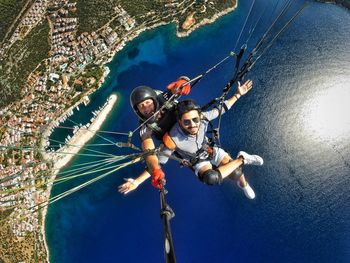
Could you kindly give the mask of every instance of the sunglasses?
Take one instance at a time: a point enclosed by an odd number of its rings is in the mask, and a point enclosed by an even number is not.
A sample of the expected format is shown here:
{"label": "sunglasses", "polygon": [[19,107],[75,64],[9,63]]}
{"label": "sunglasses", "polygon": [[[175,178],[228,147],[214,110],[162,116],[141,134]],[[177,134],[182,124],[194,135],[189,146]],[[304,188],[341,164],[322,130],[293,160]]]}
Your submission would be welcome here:
{"label": "sunglasses", "polygon": [[185,119],[183,120],[183,124],[184,126],[188,126],[191,125],[192,122],[196,124],[200,122],[200,118],[198,117],[194,117],[196,118],[189,119]]}

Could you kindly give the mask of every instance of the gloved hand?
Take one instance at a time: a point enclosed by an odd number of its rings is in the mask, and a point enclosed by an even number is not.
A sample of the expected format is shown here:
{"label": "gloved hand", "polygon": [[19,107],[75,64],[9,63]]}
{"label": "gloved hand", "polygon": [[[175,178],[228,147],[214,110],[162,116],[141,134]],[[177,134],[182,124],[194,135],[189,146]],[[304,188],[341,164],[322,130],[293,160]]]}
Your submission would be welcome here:
{"label": "gloved hand", "polygon": [[185,76],[180,76],[177,81],[170,83],[167,87],[167,89],[172,91],[173,94],[188,95],[191,89],[191,88],[190,84],[184,85],[186,86],[181,87],[182,85],[190,80],[189,78]]}
{"label": "gloved hand", "polygon": [[163,183],[165,175],[161,168],[157,168],[153,170],[151,183],[155,188],[160,189],[163,187],[164,181]]}
{"label": "gloved hand", "polygon": [[237,94],[240,96],[244,95],[252,88],[253,82],[252,80],[247,80],[242,86],[239,81],[238,84],[238,85],[236,93]]}

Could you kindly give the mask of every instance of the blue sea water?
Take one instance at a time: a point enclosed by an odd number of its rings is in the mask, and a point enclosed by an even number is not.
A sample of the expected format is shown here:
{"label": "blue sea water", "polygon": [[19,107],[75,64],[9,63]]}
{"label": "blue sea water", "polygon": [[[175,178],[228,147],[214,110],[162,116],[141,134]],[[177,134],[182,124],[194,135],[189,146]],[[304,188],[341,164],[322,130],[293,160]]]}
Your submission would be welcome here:
{"label": "blue sea water", "polygon": [[[166,165],[168,201],[177,216],[171,221],[177,261],[179,262],[350,262],[350,119],[349,115],[350,85],[350,12],[335,5],[312,3],[301,15],[261,58],[247,77],[254,81],[254,88],[236,103],[231,111],[224,115],[221,130],[221,144],[234,156],[240,149],[261,155],[266,163],[261,167],[245,167],[245,175],[258,196],[253,201],[246,199],[240,190],[228,181],[221,186],[211,187],[201,184],[190,171],[173,163]],[[127,196],[119,195],[117,188],[125,177],[134,177],[143,169],[143,165],[134,165],[111,175],[49,206],[46,227],[51,262],[163,262],[162,224],[159,215],[159,195],[148,182]],[[90,105],[71,116],[74,121],[89,120],[89,112],[102,104],[110,93],[117,93],[119,97],[115,111],[109,116],[102,129],[110,131],[132,131],[137,121],[129,105],[129,94],[136,85],[148,85],[161,89],[180,75],[196,76],[215,64],[232,50],[252,1],[241,1],[238,9],[211,25],[202,27],[186,38],[176,39],[174,24],[144,33],[125,47],[109,65],[111,72],[102,88],[92,96]],[[221,93],[221,89],[232,75],[233,61],[224,64],[199,83],[190,95],[202,104]],[[53,188],[52,196],[84,181],[80,179],[71,183],[58,185]],[[110,146],[92,148],[114,154],[124,154],[129,151]],[[95,158],[77,155],[66,170]],[[271,20],[268,15],[258,26],[251,42]],[[122,136],[102,134],[112,141],[126,140]],[[264,2],[273,5],[272,1],[257,1],[258,7],[255,11],[264,9]],[[96,137],[90,143],[107,143],[102,138]],[[62,130],[53,135],[62,138],[66,135]],[[136,135],[132,142],[139,144]]]}

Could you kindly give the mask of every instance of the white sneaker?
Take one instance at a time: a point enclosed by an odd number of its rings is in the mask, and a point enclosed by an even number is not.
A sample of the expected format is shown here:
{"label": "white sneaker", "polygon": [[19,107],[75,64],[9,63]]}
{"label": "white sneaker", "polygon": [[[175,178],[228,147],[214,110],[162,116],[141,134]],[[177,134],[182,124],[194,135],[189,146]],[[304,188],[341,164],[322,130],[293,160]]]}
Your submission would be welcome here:
{"label": "white sneaker", "polygon": [[237,158],[241,156],[243,157],[243,163],[246,165],[263,165],[263,161],[262,157],[261,157],[257,155],[251,155],[243,151],[240,151],[237,156]]}
{"label": "white sneaker", "polygon": [[255,197],[255,193],[253,189],[251,187],[248,182],[246,182],[246,186],[243,187],[241,186],[239,181],[237,181],[237,183],[238,187],[242,189],[245,195],[248,199],[254,199]]}

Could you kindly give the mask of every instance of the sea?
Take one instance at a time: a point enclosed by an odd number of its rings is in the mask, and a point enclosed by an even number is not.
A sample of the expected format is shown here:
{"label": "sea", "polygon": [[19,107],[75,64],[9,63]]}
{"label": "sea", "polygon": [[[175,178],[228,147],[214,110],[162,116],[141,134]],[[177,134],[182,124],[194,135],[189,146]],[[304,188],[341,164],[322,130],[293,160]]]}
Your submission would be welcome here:
{"label": "sea", "polygon": [[[336,5],[310,2],[308,6],[276,40],[272,39],[282,28],[282,21],[278,22],[269,39],[274,44],[265,50],[245,79],[253,79],[253,88],[235,104],[229,112],[223,115],[220,131],[220,143],[234,158],[240,150],[263,156],[264,166],[244,166],[245,176],[256,193],[255,200],[248,200],[234,182],[226,181],[220,186],[203,185],[188,168],[182,168],[173,160],[164,167],[166,175],[167,202],[175,213],[171,226],[177,262],[269,262],[350,263],[350,36],[350,11]],[[176,37],[176,24],[167,25],[143,33],[132,41],[107,65],[111,70],[102,87],[90,97],[91,102],[86,107],[82,105],[63,125],[73,126],[86,123],[92,116],[92,112],[100,107],[113,92],[119,96],[115,107],[100,130],[125,133],[135,130],[138,122],[129,104],[129,93],[139,84],[162,90],[181,75],[194,77],[206,71],[234,51],[238,51],[251,34],[242,62],[278,14],[285,1],[257,0],[247,20],[252,1],[239,1],[237,9],[209,25],[203,26],[185,38]],[[145,163],[127,166],[60,200],[49,205],[46,221],[46,234],[51,263],[104,262],[164,262],[163,232],[158,191],[147,181],[131,194],[123,195],[118,192],[118,186],[124,182],[124,178],[135,177],[144,169]],[[98,133],[61,173],[100,161],[99,154],[90,150],[115,155],[126,155],[134,152],[130,149],[117,147],[110,142],[127,142],[127,136],[114,133]],[[189,96],[202,105],[221,94],[224,86],[234,74],[235,60],[230,58],[206,75],[192,90]],[[87,175],[54,186],[51,195],[55,196],[103,173],[99,171],[92,175]],[[71,130],[56,129],[49,139],[63,141]],[[141,145],[136,131],[131,141],[136,145]],[[284,24],[288,19],[294,10],[282,16]],[[246,27],[237,41],[246,20]]]}

